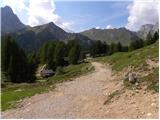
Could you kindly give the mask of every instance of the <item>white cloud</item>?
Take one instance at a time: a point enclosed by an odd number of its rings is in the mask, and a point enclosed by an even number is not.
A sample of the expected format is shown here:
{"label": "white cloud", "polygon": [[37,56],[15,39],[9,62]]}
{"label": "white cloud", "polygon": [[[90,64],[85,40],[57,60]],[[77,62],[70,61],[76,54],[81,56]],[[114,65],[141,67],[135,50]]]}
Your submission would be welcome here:
{"label": "white cloud", "polygon": [[71,22],[67,22],[63,20],[62,19],[59,15],[55,13],[56,6],[53,0],[28,0],[28,6],[24,3],[27,1],[23,0],[1,0],[3,4],[3,5],[7,5],[11,7],[15,13],[25,10],[25,13],[22,14],[25,14],[27,17],[27,24],[31,26],[35,26],[45,24],[50,22],[54,22],[57,25],[63,29],[67,31],[71,31],[69,30],[73,28],[72,27],[73,23]]}
{"label": "white cloud", "polygon": [[112,25],[107,25],[106,29],[113,29]]}
{"label": "white cloud", "polygon": [[100,26],[96,26],[95,29],[100,29]]}
{"label": "white cloud", "polygon": [[158,22],[159,15],[158,10],[159,6],[158,5],[158,0],[145,0],[147,1],[134,0],[132,4],[128,6],[129,13],[128,22],[126,26],[126,28],[131,30],[135,31],[139,30],[142,25],[147,24],[156,24],[154,23]]}
{"label": "white cloud", "polygon": [[61,17],[57,14],[55,12],[56,7],[54,2],[52,1],[54,0],[30,0],[29,5],[28,12],[29,16],[28,23],[29,25],[34,26],[47,23],[49,22],[53,22],[60,27],[66,30],[66,31],[70,31],[68,30],[71,29],[72,23],[63,21]]}
{"label": "white cloud", "polygon": [[7,5],[11,7],[14,13],[16,13],[18,11],[26,10],[27,8],[25,4],[25,0],[0,0],[1,5],[3,6]]}

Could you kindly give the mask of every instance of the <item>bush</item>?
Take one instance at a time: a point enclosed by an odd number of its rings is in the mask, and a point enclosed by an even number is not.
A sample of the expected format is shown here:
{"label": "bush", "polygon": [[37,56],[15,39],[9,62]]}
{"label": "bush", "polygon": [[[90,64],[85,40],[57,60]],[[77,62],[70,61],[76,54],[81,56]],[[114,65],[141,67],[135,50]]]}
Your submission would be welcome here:
{"label": "bush", "polygon": [[65,73],[63,67],[59,67],[61,66],[57,67],[55,75],[61,75]]}

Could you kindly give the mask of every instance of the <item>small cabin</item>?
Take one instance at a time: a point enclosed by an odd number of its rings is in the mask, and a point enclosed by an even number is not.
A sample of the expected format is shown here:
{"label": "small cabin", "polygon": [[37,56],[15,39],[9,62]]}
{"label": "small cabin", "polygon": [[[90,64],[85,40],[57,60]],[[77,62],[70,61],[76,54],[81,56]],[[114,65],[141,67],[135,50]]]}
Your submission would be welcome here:
{"label": "small cabin", "polygon": [[46,64],[38,68],[37,75],[37,77],[49,77],[53,75],[54,75],[54,71],[52,69],[48,69]]}
{"label": "small cabin", "polygon": [[40,71],[40,72],[41,77],[49,77],[53,75],[54,75],[54,71],[50,69],[44,69]]}

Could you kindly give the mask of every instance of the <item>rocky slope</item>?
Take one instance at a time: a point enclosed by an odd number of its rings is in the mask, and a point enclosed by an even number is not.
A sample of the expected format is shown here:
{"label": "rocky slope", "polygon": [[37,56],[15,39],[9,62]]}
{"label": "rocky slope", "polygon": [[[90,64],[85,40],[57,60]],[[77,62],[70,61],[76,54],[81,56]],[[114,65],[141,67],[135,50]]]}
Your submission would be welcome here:
{"label": "rocky slope", "polygon": [[14,14],[12,10],[9,6],[4,6],[6,7],[1,8],[1,29],[2,35],[6,33],[14,32],[18,30],[22,29],[26,27],[19,19],[16,14]]}
{"label": "rocky slope", "polygon": [[155,25],[149,24],[147,24],[143,25],[137,33],[137,35],[141,38],[145,40],[147,36],[147,35],[149,32],[153,35],[155,32],[159,30],[159,25],[158,21]]}

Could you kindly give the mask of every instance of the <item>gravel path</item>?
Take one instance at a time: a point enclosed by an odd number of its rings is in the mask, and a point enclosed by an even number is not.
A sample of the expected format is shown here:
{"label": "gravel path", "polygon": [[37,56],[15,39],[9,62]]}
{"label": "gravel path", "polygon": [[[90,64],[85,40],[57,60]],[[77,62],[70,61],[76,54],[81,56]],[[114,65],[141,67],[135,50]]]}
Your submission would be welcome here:
{"label": "gravel path", "polygon": [[30,98],[24,100],[20,106],[21,107],[3,112],[2,113],[2,118],[96,118],[94,117],[99,118],[103,117],[101,115],[96,112],[99,111],[103,105],[105,98],[104,93],[103,95],[104,83],[107,82],[111,77],[111,71],[110,69],[106,69],[103,65],[99,63],[94,62],[91,64],[95,67],[95,71],[93,73],[77,78],[74,80],[69,82],[65,82],[57,85],[57,86],[55,90],[48,93],[40,94],[38,94]]}
{"label": "gravel path", "polygon": [[95,68],[95,71],[89,74],[80,77],[75,79],[75,80],[58,84],[55,90],[48,93],[38,94],[30,98],[25,99],[16,109],[8,110],[2,113],[2,118],[42,118],[40,119],[47,118],[104,118],[126,118],[130,119],[139,118],[158,118],[158,108],[159,110],[158,104],[159,100],[158,99],[158,93],[154,93],[147,91],[143,89],[134,91],[132,90],[126,90],[123,94],[115,96],[111,101],[112,102],[104,106],[104,103],[108,95],[112,93],[116,90],[119,90],[123,88],[122,80],[119,78],[113,78],[111,69],[101,64],[96,62],[92,62],[92,64]]}

